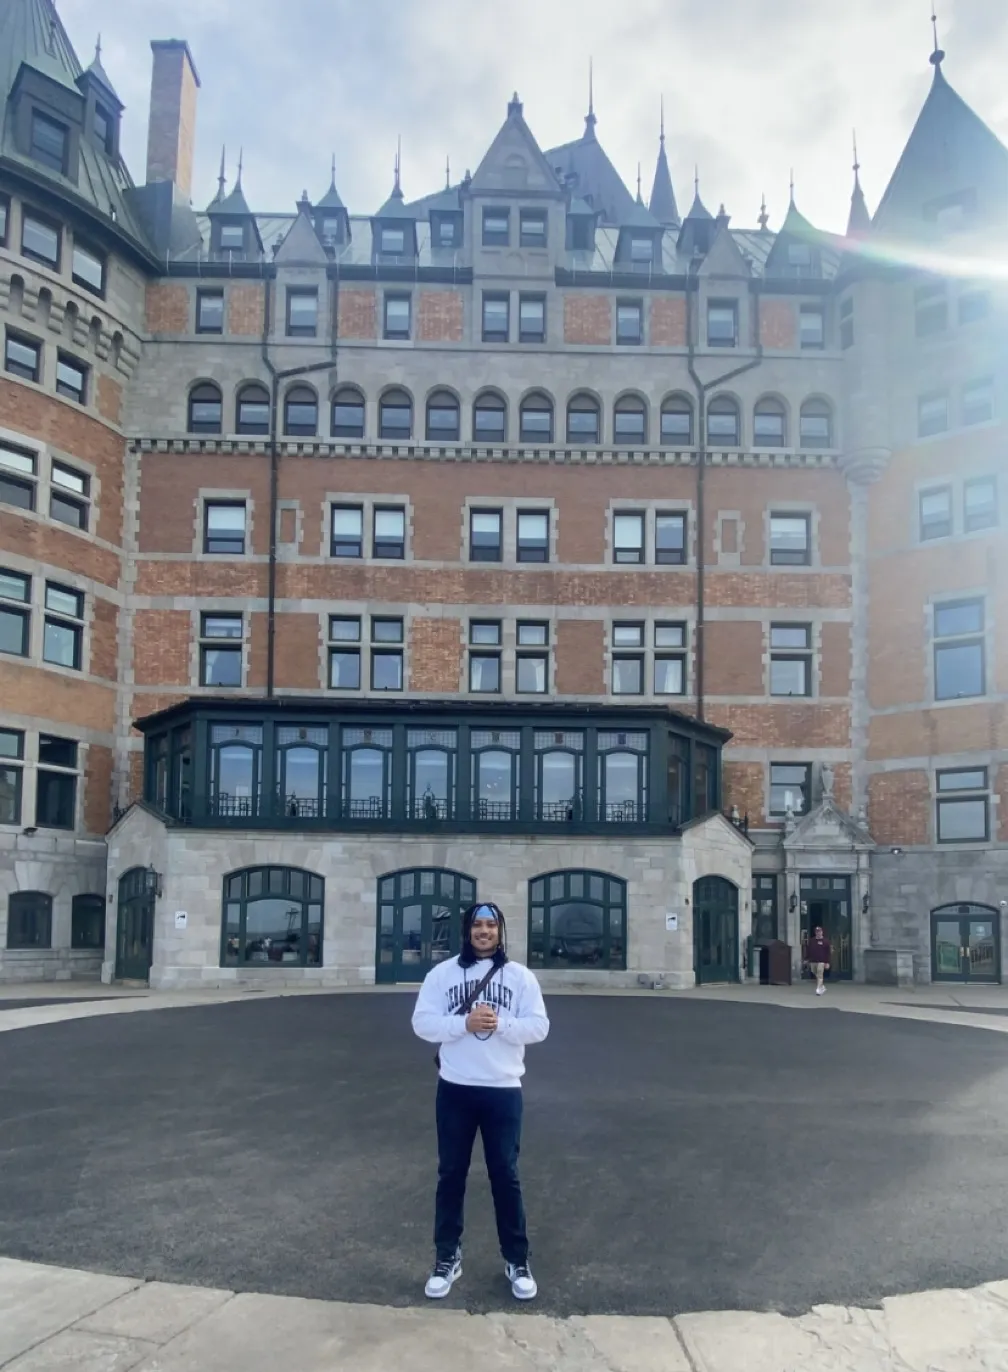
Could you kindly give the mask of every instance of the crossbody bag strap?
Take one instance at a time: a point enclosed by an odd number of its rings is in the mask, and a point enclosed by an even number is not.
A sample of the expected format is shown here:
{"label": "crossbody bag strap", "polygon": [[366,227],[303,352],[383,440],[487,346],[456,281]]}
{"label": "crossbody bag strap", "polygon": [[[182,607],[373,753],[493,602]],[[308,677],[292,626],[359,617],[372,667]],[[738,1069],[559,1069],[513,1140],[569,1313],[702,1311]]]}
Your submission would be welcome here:
{"label": "crossbody bag strap", "polygon": [[479,996],[485,989],[499,968],[495,963],[468,995],[456,1014],[468,1016]]}

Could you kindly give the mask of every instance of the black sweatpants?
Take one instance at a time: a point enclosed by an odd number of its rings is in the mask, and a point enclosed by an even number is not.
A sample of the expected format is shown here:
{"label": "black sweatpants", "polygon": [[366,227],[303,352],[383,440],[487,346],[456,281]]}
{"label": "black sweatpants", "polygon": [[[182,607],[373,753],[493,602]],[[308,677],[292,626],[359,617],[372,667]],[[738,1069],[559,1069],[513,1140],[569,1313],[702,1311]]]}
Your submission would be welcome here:
{"label": "black sweatpants", "polygon": [[480,1130],[494,1204],[500,1249],[505,1261],[518,1265],[527,1263],[528,1249],[525,1214],[518,1173],[522,1114],[522,1089],[455,1085],[439,1078],[436,1102],[436,1114],[439,1163],[434,1238],[437,1259],[451,1260],[462,1237],[465,1189],[476,1132]]}

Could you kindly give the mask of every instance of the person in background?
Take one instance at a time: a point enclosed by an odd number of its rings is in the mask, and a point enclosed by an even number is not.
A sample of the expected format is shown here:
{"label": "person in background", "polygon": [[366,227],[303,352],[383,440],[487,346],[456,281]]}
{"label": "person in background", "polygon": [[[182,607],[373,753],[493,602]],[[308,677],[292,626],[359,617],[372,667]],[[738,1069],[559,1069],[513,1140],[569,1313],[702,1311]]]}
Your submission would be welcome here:
{"label": "person in background", "polygon": [[829,940],[825,938],[824,932],[821,925],[816,925],[812,940],[807,944],[806,955],[810,968],[816,980],[816,995],[822,996],[825,992],[824,973],[830,968],[831,948]]}
{"label": "person in background", "polygon": [[465,1189],[476,1132],[480,1131],[494,1205],[499,1243],[514,1298],[531,1301],[539,1290],[529,1267],[526,1219],[518,1172],[522,1119],[522,1081],[526,1044],[542,1042],[549,1032],[549,1022],[538,981],[526,967],[507,960],[505,918],[497,905],[484,901],[469,908],[463,916],[462,953],[437,965],[425,976],[411,1020],[417,1037],[440,1046],[437,1058],[439,1073],[436,1100],[438,1167],[434,1230],[435,1262],[424,1291],[429,1299],[444,1299],[462,1273],[462,1239]]}

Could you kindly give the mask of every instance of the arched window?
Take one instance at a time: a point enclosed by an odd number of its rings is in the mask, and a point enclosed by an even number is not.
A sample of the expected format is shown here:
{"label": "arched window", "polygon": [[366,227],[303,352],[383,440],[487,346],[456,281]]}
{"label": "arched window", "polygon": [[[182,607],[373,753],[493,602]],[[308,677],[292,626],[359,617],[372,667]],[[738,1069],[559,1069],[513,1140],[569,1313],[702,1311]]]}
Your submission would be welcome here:
{"label": "arched window", "polygon": [[625,396],[617,400],[614,409],[614,418],[613,441],[615,446],[643,446],[647,440],[647,413],[644,401],[639,396]]}
{"label": "arched window", "polygon": [[348,819],[370,820],[389,818],[391,804],[392,728],[361,728],[344,726],[342,730],[342,762],[343,818]]}
{"label": "arched window", "polygon": [[453,729],[420,729],[407,729],[408,796],[407,807],[409,819],[430,821],[455,818],[455,806],[457,757],[457,732]]}
{"label": "arched window", "polygon": [[680,394],[668,396],[663,402],[661,409],[661,445],[666,446],[691,446],[694,442],[693,419],[693,405],[688,397]]}
{"label": "arched window", "polygon": [[827,401],[815,398],[806,401],[801,405],[800,420],[800,443],[802,448],[828,448],[833,446],[833,430],[832,409]]}
{"label": "arched window", "polygon": [[381,397],[379,409],[379,435],[382,439],[409,440],[412,434],[412,401],[408,393],[400,388],[388,391]]}
{"label": "arched window", "polygon": [[601,432],[600,407],[597,400],[587,393],[578,393],[569,400],[567,407],[567,417],[566,440],[569,445],[599,444]]}
{"label": "arched window", "polygon": [[754,446],[758,448],[777,448],[785,446],[787,440],[785,408],[780,401],[772,397],[764,397],[758,401],[755,407],[753,436]]}
{"label": "arched window", "polygon": [[342,387],[334,394],[332,403],[331,432],[334,437],[363,438],[365,430],[365,402],[363,394],[354,387]]}
{"label": "arched window", "polygon": [[599,730],[597,737],[598,756],[597,761],[599,818],[610,823],[646,821],[648,815],[647,776],[648,754],[648,734],[644,732],[612,732]]}
{"label": "arched window", "polygon": [[529,884],[528,966],[534,968],[567,968],[622,971],[627,965],[627,888],[624,880],[608,873],[589,870],[573,869],[554,872],[533,879]]}
{"label": "arched window", "polygon": [[284,433],[288,436],[316,436],[318,428],[318,400],[315,391],[307,385],[293,385],[286,393],[284,405]]}
{"label": "arched window", "polygon": [[209,741],[210,763],[210,779],[209,812],[214,818],[245,819],[259,816],[263,768],[263,724],[211,724]]}
{"label": "arched window", "polygon": [[99,951],[105,948],[105,897],[100,894],[80,894],[74,896],[72,902],[71,933],[71,948]]}
{"label": "arched window", "polygon": [[431,966],[458,954],[461,946],[462,914],[476,900],[476,882],[474,877],[445,868],[412,868],[384,874],[378,878],[378,925],[376,982],[420,981]]}
{"label": "arched window", "polygon": [[253,867],[231,874],[224,879],[221,955],[221,967],[254,966],[320,966],[322,962],[324,879],[296,867]]}
{"label": "arched window", "polygon": [[460,409],[458,400],[452,393],[445,390],[437,390],[428,398],[426,410],[426,439],[431,442],[458,441],[460,437]]}
{"label": "arched window", "polygon": [[269,392],[264,386],[253,383],[241,387],[238,392],[236,404],[236,432],[240,434],[265,435],[269,433],[271,404]]}
{"label": "arched window", "polygon": [[495,392],[484,392],[476,398],[473,411],[473,441],[477,443],[503,443],[506,439],[507,409],[505,399]]}
{"label": "arched window", "polygon": [[533,392],[522,401],[520,409],[520,442],[525,443],[551,443],[553,439],[553,404],[549,397],[541,392]]}
{"label": "arched window", "polygon": [[513,820],[518,818],[521,730],[481,730],[473,729],[470,734],[470,748],[472,779],[472,816],[481,821]]}
{"label": "arched window", "polygon": [[707,442],[712,447],[740,447],[741,437],[741,430],[738,404],[730,396],[717,396],[710,402],[707,415]]}
{"label": "arched window", "polygon": [[220,434],[222,430],[222,396],[220,388],[215,383],[205,382],[196,385],[190,390],[188,408],[188,430],[193,433]]}
{"label": "arched window", "polygon": [[580,820],[583,814],[584,758],[585,737],[583,731],[573,730],[562,732],[551,730],[535,730],[534,735],[534,813],[537,820],[562,823]]}
{"label": "arched window", "polygon": [[275,729],[277,801],[278,813],[285,817],[318,819],[325,815],[328,747],[328,726],[277,725]]}
{"label": "arched window", "polygon": [[24,891],[11,894],[8,902],[7,949],[46,949],[51,948],[52,898],[49,894],[37,891]]}

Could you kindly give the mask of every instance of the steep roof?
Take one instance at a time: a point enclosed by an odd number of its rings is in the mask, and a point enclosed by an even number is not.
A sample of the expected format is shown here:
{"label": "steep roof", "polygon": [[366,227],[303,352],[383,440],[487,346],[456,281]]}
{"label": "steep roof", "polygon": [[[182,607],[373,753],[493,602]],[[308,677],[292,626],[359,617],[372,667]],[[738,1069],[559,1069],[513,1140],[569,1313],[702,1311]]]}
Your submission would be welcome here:
{"label": "steep roof", "polygon": [[346,208],[336,188],[335,175],[335,155],[332,162],[331,179],[330,187],[322,198],[316,204],[314,208],[324,210],[333,210]]}
{"label": "steep roof", "polygon": [[680,220],[665,149],[664,135],[662,134],[649,205],[650,212],[660,223],[672,227],[679,227]]}
{"label": "steep roof", "polygon": [[545,151],[544,155],[562,184],[586,202],[600,217],[602,223],[616,225],[627,223],[634,207],[634,199],[597,139],[595,131],[597,120],[590,105],[584,133],[580,139]]}
{"label": "steep roof", "polygon": [[123,108],[122,103],[101,61],[100,39],[94,57],[85,74],[93,78],[98,85],[102,87],[105,93],[110,96],[116,107],[121,110]]}
{"label": "steep roof", "polygon": [[871,219],[864,196],[857,171],[855,169],[855,178],[846,233],[847,237],[855,237],[863,235],[871,229]]}

